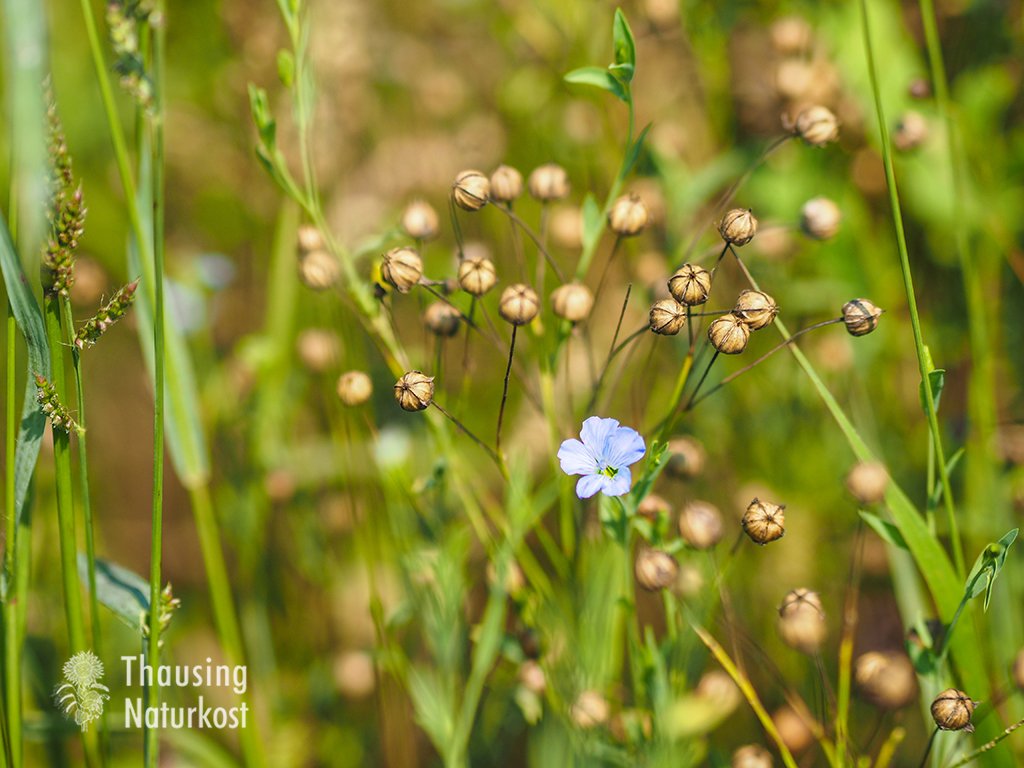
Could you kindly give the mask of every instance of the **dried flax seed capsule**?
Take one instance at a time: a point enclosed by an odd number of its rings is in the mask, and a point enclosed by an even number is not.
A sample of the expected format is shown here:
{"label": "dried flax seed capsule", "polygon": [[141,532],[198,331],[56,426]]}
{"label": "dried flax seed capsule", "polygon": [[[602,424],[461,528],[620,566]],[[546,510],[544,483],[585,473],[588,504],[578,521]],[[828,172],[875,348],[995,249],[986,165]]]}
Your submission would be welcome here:
{"label": "dried flax seed capsule", "polygon": [[505,321],[515,326],[527,324],[536,317],[539,307],[539,302],[536,292],[526,284],[515,284],[506,288],[501,295],[499,303],[499,313]]}
{"label": "dried flax seed capsule", "polygon": [[439,232],[439,219],[436,211],[428,202],[421,200],[414,200],[406,206],[401,219],[401,225],[404,231],[411,237],[418,240],[429,240],[435,238]]}
{"label": "dried flax seed capsule", "polygon": [[809,23],[800,16],[788,16],[779,19],[772,23],[769,30],[772,46],[780,56],[789,57],[795,57],[809,50],[813,41],[813,32]]}
{"label": "dried flax seed capsule", "polygon": [[816,197],[807,201],[802,208],[800,226],[805,235],[816,240],[828,240],[837,234],[842,220],[842,214],[837,204],[828,198],[824,197]]}
{"label": "dried flax seed capsule", "polygon": [[461,319],[461,314],[457,308],[444,301],[437,301],[429,306],[424,314],[424,322],[428,330],[437,336],[448,338],[454,336],[459,330]]}
{"label": "dried flax seed capsule", "polygon": [[421,258],[414,249],[407,247],[400,247],[389,250],[383,257],[381,267],[381,275],[383,279],[400,293],[408,293],[414,286],[418,284],[423,274],[423,267]]}
{"label": "dried flax seed capsule", "polygon": [[712,280],[711,273],[702,267],[690,264],[685,264],[669,279],[668,288],[673,297],[681,304],[689,306],[695,306],[703,304],[708,300]]}
{"label": "dried flax seed capsule", "polygon": [[750,209],[732,209],[725,214],[719,223],[718,230],[723,240],[734,246],[742,246],[750,242],[756,234],[758,223]]}
{"label": "dried flax seed capsule", "polygon": [[322,373],[338,360],[341,350],[341,343],[336,334],[326,329],[318,328],[308,328],[301,331],[296,342],[299,359],[308,370],[314,373]]}
{"label": "dried flax seed capsule", "polygon": [[337,393],[339,398],[344,405],[351,407],[362,405],[369,400],[372,394],[372,380],[364,371],[353,370],[343,373],[339,378],[337,384]]}
{"label": "dried flax seed capsule", "polygon": [[744,351],[749,340],[750,331],[746,323],[734,314],[730,313],[715,319],[708,328],[708,337],[712,345],[719,352],[723,354],[738,354]]}
{"label": "dried flax seed capsule", "polygon": [[637,555],[634,569],[637,582],[644,589],[650,591],[659,591],[668,587],[675,581],[679,571],[678,563],[673,557],[664,551],[653,549],[643,549]]}
{"label": "dried flax seed capsule", "polygon": [[848,332],[854,336],[865,336],[876,329],[882,310],[865,298],[858,298],[847,302],[842,309],[843,321]]}
{"label": "dried flax seed capsule", "polygon": [[300,257],[298,268],[299,275],[301,282],[309,288],[316,291],[323,291],[329,289],[337,283],[340,277],[340,266],[334,256],[325,250],[319,249],[309,252]]}
{"label": "dried flax seed capsule", "polygon": [[702,550],[710,549],[722,539],[724,532],[724,528],[721,514],[715,506],[707,502],[696,500],[688,503],[684,506],[680,514],[678,525],[681,538],[690,546],[695,549]]}
{"label": "dried flax seed capsule", "polygon": [[699,440],[691,436],[681,436],[670,440],[668,446],[670,457],[665,469],[670,476],[682,479],[691,479],[700,475],[704,468],[707,457],[704,447]]}
{"label": "dried flax seed capsule", "polygon": [[769,325],[773,322],[779,311],[778,306],[772,297],[763,292],[755,290],[745,290],[740,293],[732,313],[751,330],[759,330]]}
{"label": "dried flax seed capsule", "polygon": [[798,588],[787,593],[779,609],[778,630],[783,641],[791,647],[804,653],[812,654],[819,650],[827,635],[825,615],[820,597],[817,593],[805,588]]}
{"label": "dried flax seed capsule", "polygon": [[773,759],[770,752],[760,745],[754,744],[750,744],[742,746],[735,750],[731,758],[730,764],[731,768],[772,768],[773,764]]}
{"label": "dried flax seed capsule", "polygon": [[569,195],[570,187],[567,172],[560,165],[549,163],[538,167],[531,172],[528,181],[528,188],[531,196],[542,202],[549,202],[563,199]]}
{"label": "dried flax seed capsule", "polygon": [[487,204],[490,193],[490,183],[487,177],[479,171],[470,169],[462,171],[458,174],[452,187],[452,198],[456,205],[465,210],[471,212],[479,211]]}
{"label": "dried flax seed capsule", "polygon": [[608,214],[608,226],[615,234],[621,237],[629,237],[638,235],[644,230],[650,219],[649,209],[640,197],[633,192],[617,199],[613,204]]}
{"label": "dried flax seed capsule", "polygon": [[467,257],[460,262],[458,270],[458,281],[461,288],[472,295],[479,297],[488,292],[496,284],[496,272],[494,264],[486,257]]}
{"label": "dried flax seed capsule", "polygon": [[434,378],[427,376],[419,371],[410,371],[402,376],[396,383],[394,387],[394,397],[402,409],[412,412],[425,410],[432,401],[434,393]]}
{"label": "dried flax seed capsule", "polygon": [[837,140],[839,135],[839,121],[833,112],[825,106],[817,105],[805,109],[797,116],[794,127],[797,135],[806,143],[811,146],[822,147]]}
{"label": "dried flax seed capsule", "polygon": [[883,500],[889,481],[889,477],[884,465],[876,461],[864,461],[857,464],[851,469],[846,478],[846,487],[855,498],[862,504],[866,505],[877,504]]}
{"label": "dried flax seed capsule", "polygon": [[854,663],[854,679],[859,689],[867,700],[877,708],[885,710],[896,710],[910,705],[917,700],[918,690],[915,671],[912,662],[904,653],[889,651],[870,651],[859,656]]}
{"label": "dried flax seed capsule", "polygon": [[948,730],[974,732],[971,722],[975,704],[965,693],[951,687],[939,694],[933,701],[930,708],[933,719],[937,727],[941,730]]}
{"label": "dried flax seed capsule", "polygon": [[669,516],[671,513],[671,507],[667,500],[660,496],[652,493],[646,496],[639,504],[637,508],[637,513],[641,516],[649,520],[655,520],[661,515]]}
{"label": "dried flax seed capsule", "polygon": [[594,303],[593,295],[587,287],[582,284],[573,282],[563,285],[553,291],[550,297],[553,312],[558,317],[577,324],[589,315]]}
{"label": "dried flax seed capsule", "polygon": [[649,327],[654,333],[664,335],[676,335],[681,331],[686,322],[686,308],[674,299],[663,299],[654,303],[649,313]]}
{"label": "dried flax seed capsule", "polygon": [[316,226],[306,224],[299,227],[297,233],[297,238],[298,248],[300,255],[304,255],[316,250],[321,250],[326,248],[321,232]]}
{"label": "dried flax seed capsule", "polygon": [[892,141],[895,148],[900,151],[905,152],[911,151],[922,145],[929,137],[929,125],[925,117],[916,111],[908,111],[901,116],[892,133]]}
{"label": "dried flax seed capsule", "polygon": [[509,203],[515,201],[523,192],[523,177],[517,169],[507,165],[500,165],[490,176],[490,193],[491,199],[498,202]]}
{"label": "dried flax seed capsule", "polygon": [[764,502],[755,497],[746,510],[741,521],[743,529],[754,542],[763,545],[774,541],[782,537],[785,531],[785,505],[777,505],[770,502]]}

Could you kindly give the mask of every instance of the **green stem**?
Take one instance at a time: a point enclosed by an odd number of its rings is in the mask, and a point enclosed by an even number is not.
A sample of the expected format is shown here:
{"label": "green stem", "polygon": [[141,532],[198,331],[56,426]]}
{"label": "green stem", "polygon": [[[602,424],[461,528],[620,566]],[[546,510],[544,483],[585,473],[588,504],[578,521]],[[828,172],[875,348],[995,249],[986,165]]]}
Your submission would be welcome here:
{"label": "green stem", "polygon": [[890,207],[896,234],[900,262],[925,402],[926,416],[935,448],[940,480],[943,490],[943,500],[947,515],[955,566],[959,576],[963,578],[965,571],[961,539],[937,415],[935,400],[929,383],[930,363],[924,342],[913,283],[898,191],[892,157],[892,149],[879,87],[873,48],[867,0],[860,0],[865,50],[880,132],[883,164],[885,169]]}
{"label": "green stem", "polygon": [[980,747],[971,753],[961,758],[951,765],[950,768],[958,768],[971,762],[992,749],[1018,729],[1024,725],[1024,719],[1021,719],[1009,726],[998,736]]}
{"label": "green stem", "polygon": [[15,460],[17,429],[16,412],[16,358],[17,324],[9,302],[5,302],[7,308],[5,374],[5,482],[4,495],[6,514],[6,540],[4,570],[8,583],[8,591],[14,598],[5,600],[3,605],[4,629],[5,675],[4,679],[7,741],[12,768],[19,768],[22,764],[21,680],[21,637],[18,616],[21,606],[18,576],[18,559],[21,535],[28,536],[27,531],[19,531],[20,510],[15,510]]}

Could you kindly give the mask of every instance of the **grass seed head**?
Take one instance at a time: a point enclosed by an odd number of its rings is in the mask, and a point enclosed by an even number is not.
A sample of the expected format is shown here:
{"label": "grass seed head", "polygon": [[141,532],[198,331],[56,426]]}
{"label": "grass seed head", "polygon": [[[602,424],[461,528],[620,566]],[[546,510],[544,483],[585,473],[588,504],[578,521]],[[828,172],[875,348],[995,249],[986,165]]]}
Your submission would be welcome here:
{"label": "grass seed head", "polygon": [[401,222],[402,229],[411,237],[418,240],[430,240],[438,236],[439,230],[439,218],[435,209],[428,202],[421,200],[414,200],[407,205],[403,212]]}
{"label": "grass seed head", "polygon": [[685,264],[668,280],[668,288],[671,294],[679,303],[689,306],[695,306],[703,304],[708,300],[712,281],[711,273],[702,267],[690,264]]}
{"label": "grass seed head", "polygon": [[719,352],[723,354],[739,354],[743,352],[748,344],[750,332],[748,325],[735,314],[730,313],[717,318],[708,327],[708,337],[712,345]]}
{"label": "grass seed head", "polygon": [[471,295],[479,297],[488,292],[495,284],[497,280],[495,266],[489,258],[479,256],[465,258],[460,262],[458,270],[458,283],[461,288]]}
{"label": "grass seed head", "polygon": [[549,202],[563,199],[567,197],[570,191],[570,184],[566,170],[557,164],[549,163],[540,166],[532,171],[528,179],[528,188],[531,196],[542,202]]}
{"label": "grass seed head", "polygon": [[785,532],[785,505],[778,505],[754,498],[748,506],[741,520],[743,529],[755,543],[762,545],[775,541],[782,537]]}
{"label": "grass seed head", "polygon": [[513,167],[506,165],[501,165],[490,175],[490,195],[492,200],[505,203],[511,203],[521,196],[524,184],[522,174]]}
{"label": "grass seed head", "polygon": [[413,287],[419,283],[423,275],[423,267],[421,258],[415,250],[409,247],[398,247],[390,250],[384,254],[381,266],[381,275],[383,279],[400,293],[408,293]]}
{"label": "grass seed head", "polygon": [[823,197],[816,197],[807,201],[802,208],[800,226],[805,235],[815,240],[826,240],[835,236],[839,230],[842,219],[842,214],[837,204],[829,198]]}
{"label": "grass seed head", "polygon": [[732,313],[751,330],[759,330],[771,324],[777,315],[779,310],[778,305],[772,297],[762,291],[752,290],[745,290],[740,293]]}
{"label": "grass seed head", "polygon": [[931,714],[938,729],[943,730],[974,732],[971,720],[976,703],[965,693],[951,687],[939,694],[933,701],[930,708]]}
{"label": "grass seed head", "polygon": [[673,298],[659,300],[653,304],[649,313],[649,327],[652,332],[662,335],[676,335],[684,328],[686,321],[686,307],[681,304]]}
{"label": "grass seed head", "polygon": [[342,373],[337,382],[337,393],[339,398],[344,405],[351,407],[362,405],[370,399],[373,390],[371,378],[364,371],[353,370]]}
{"label": "grass seed head", "polygon": [[874,331],[877,327],[879,319],[883,311],[867,299],[857,298],[846,303],[842,308],[843,321],[848,332],[854,336],[864,336]]}
{"label": "grass seed head", "polygon": [[629,237],[638,235],[645,229],[650,219],[650,214],[646,205],[640,197],[634,193],[618,197],[609,211],[607,219],[609,228],[617,235],[621,237]]}
{"label": "grass seed head", "polygon": [[526,284],[515,284],[506,288],[501,295],[499,305],[499,313],[506,322],[516,326],[528,324],[536,317],[539,307],[539,302],[536,292]]}
{"label": "grass seed head", "polygon": [[480,171],[471,169],[462,171],[457,175],[451,191],[452,198],[456,205],[466,211],[473,212],[481,210],[488,202],[490,195],[490,183],[487,177]]}
{"label": "grass seed head", "polygon": [[394,397],[402,409],[412,412],[425,410],[433,400],[434,392],[434,377],[427,376],[421,372],[416,370],[405,373],[394,385]]}
{"label": "grass seed head", "polygon": [[550,297],[553,312],[558,317],[571,322],[577,323],[587,318],[591,311],[594,301],[593,295],[585,285],[576,282],[563,285],[553,291]]}
{"label": "grass seed head", "polygon": [[718,225],[718,230],[723,240],[734,246],[742,246],[750,242],[754,237],[757,231],[758,221],[753,215],[750,209],[741,209],[737,208],[729,211],[723,216]]}

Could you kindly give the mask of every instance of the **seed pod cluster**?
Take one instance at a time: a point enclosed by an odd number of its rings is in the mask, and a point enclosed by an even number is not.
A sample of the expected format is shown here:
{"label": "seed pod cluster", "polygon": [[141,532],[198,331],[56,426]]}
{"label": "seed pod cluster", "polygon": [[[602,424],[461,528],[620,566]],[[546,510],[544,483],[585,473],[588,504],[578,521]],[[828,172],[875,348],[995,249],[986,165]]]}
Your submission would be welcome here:
{"label": "seed pod cluster", "polygon": [[423,275],[423,268],[422,261],[419,255],[412,247],[398,247],[390,250],[383,255],[381,266],[381,278],[401,294],[409,293],[413,287],[419,283]]}
{"label": "seed pod cluster", "polygon": [[406,373],[397,381],[394,387],[394,396],[400,407],[404,410],[412,412],[425,410],[432,403],[434,392],[434,378],[415,370]]}
{"label": "seed pod cluster", "polygon": [[772,542],[782,537],[785,531],[785,505],[779,505],[754,498],[748,506],[741,521],[744,532],[756,543],[762,545]]}
{"label": "seed pod cluster", "polygon": [[499,314],[507,322],[515,326],[529,324],[536,316],[539,309],[539,302],[536,292],[526,284],[515,284],[506,288],[501,295],[499,303]]}
{"label": "seed pod cluster", "polygon": [[965,693],[951,687],[939,694],[933,701],[930,708],[931,714],[938,729],[955,731],[964,730],[971,732],[975,731],[971,722],[976,703]]}
{"label": "seed pod cluster", "polygon": [[788,592],[779,608],[778,629],[781,637],[786,644],[795,649],[808,654],[815,653],[824,641],[827,634],[824,609],[819,594],[804,587]]}
{"label": "seed pod cluster", "polygon": [[669,280],[668,287],[671,294],[679,304],[690,306],[697,306],[705,303],[708,299],[711,287],[712,278],[710,272],[702,267],[690,264],[684,264]]}

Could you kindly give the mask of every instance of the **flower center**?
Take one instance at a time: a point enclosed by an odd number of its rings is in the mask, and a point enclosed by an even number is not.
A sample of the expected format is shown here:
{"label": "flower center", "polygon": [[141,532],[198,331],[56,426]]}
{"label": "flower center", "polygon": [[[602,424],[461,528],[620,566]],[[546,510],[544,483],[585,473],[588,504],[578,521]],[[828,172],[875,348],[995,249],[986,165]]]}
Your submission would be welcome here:
{"label": "flower center", "polygon": [[614,478],[618,472],[618,468],[612,467],[607,465],[599,470],[599,474],[606,476],[610,478]]}

